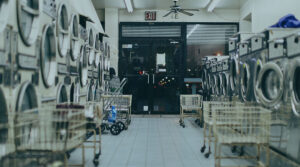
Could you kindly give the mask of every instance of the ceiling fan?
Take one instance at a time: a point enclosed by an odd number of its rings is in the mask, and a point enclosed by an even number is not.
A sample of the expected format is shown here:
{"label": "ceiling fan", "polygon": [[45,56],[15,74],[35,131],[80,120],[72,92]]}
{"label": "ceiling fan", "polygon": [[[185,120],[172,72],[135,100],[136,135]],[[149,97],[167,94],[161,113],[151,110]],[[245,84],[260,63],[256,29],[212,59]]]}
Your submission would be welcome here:
{"label": "ceiling fan", "polygon": [[173,13],[175,14],[175,18],[177,18],[177,15],[180,13],[190,16],[193,16],[194,14],[186,11],[199,11],[199,9],[183,9],[179,6],[177,4],[178,0],[173,0],[174,4],[173,6],[170,6],[170,9],[168,13],[163,16],[164,17],[166,17]]}

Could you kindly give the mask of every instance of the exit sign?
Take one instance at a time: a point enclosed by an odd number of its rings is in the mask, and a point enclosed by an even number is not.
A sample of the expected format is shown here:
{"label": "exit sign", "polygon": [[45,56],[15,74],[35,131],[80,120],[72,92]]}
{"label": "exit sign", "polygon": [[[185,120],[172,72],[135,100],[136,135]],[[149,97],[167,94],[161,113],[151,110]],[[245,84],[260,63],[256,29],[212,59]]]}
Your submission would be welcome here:
{"label": "exit sign", "polygon": [[145,20],[148,21],[155,21],[156,19],[156,12],[154,11],[146,11],[145,14]]}

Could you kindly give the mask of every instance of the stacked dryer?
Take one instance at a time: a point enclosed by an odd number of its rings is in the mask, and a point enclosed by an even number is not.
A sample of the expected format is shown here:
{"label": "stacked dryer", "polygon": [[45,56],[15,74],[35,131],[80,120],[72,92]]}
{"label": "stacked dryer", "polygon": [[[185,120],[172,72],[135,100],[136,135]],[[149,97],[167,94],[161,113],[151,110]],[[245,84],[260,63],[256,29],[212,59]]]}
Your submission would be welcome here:
{"label": "stacked dryer", "polygon": [[70,12],[69,5],[65,2],[67,1],[59,0],[57,2],[57,14],[56,25],[57,47],[57,54],[56,58],[57,62],[58,77],[57,80],[58,84],[56,100],[57,103],[64,103],[70,101],[69,98],[69,92],[71,84],[71,78],[69,74],[70,74],[68,69],[69,67],[70,61],[70,57],[68,56],[68,52],[70,45],[70,39],[69,24]]}
{"label": "stacked dryer", "polygon": [[12,97],[11,84],[12,79],[11,74],[12,67],[12,62],[10,58],[11,56],[11,45],[12,27],[6,23],[8,23],[9,15],[9,11],[15,11],[12,6],[11,1],[6,0],[0,2],[0,56],[0,150],[4,150],[0,152],[0,160],[5,156],[10,153],[14,151],[14,148],[12,140],[13,133],[12,129],[13,123],[12,124],[13,117],[10,111]]}
{"label": "stacked dryer", "polygon": [[81,46],[80,35],[79,15],[77,11],[72,7],[72,4],[70,4],[72,8],[70,10],[70,50],[68,56],[69,56],[68,61],[69,59],[69,71],[71,79],[70,96],[70,102],[75,103],[79,103],[80,99],[80,89],[79,62],[81,54],[80,53]]}

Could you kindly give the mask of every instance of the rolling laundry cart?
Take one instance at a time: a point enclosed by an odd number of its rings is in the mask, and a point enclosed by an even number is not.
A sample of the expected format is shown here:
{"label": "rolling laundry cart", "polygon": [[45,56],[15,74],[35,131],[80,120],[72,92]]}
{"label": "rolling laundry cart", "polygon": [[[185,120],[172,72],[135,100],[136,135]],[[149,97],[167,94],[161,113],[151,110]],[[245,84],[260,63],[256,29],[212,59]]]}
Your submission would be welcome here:
{"label": "rolling laundry cart", "polygon": [[[14,119],[14,142],[16,150],[13,154],[11,154],[4,160],[0,163],[7,166],[14,167],[35,165],[40,166],[50,166],[54,164],[64,166],[68,166],[66,153],[70,150],[75,149],[83,145],[85,139],[86,129],[86,123],[84,113],[85,105],[65,104],[60,104],[58,105],[45,105],[42,107],[23,111],[15,114]],[[82,157],[82,164],[74,166],[84,166],[85,157],[83,150]]]}
{"label": "rolling laundry cart", "polygon": [[[255,160],[258,166],[269,166],[270,155],[269,144],[270,131],[271,117],[271,111],[261,107],[255,107],[249,106],[237,105],[235,106],[225,106],[219,107],[214,109],[212,113],[213,123],[213,130],[215,138],[215,166],[218,167],[222,166],[221,161],[223,159],[250,159]],[[251,146],[256,148],[257,152],[256,156],[230,156],[222,154],[222,146],[234,146],[238,145],[243,146]],[[266,158],[263,164],[261,157],[261,150],[263,146],[265,149],[265,154]]]}
{"label": "rolling laundry cart", "polygon": [[196,120],[200,120],[201,123],[202,119],[202,105],[203,97],[200,95],[180,95],[180,121],[179,119],[180,126],[185,127],[184,118],[191,117],[196,118]]}
{"label": "rolling laundry cart", "polygon": [[[212,111],[213,112],[215,108],[229,107],[233,107],[239,105],[244,105],[243,103],[237,102],[229,102],[211,101],[204,101],[203,104],[204,125],[203,134],[204,138],[204,142],[202,147],[200,151],[203,153],[205,152],[206,148],[206,144],[208,141],[208,152],[204,154],[207,159],[210,156],[211,152],[211,143],[214,142],[213,139],[213,117]],[[207,127],[208,129],[208,136],[207,133]]]}

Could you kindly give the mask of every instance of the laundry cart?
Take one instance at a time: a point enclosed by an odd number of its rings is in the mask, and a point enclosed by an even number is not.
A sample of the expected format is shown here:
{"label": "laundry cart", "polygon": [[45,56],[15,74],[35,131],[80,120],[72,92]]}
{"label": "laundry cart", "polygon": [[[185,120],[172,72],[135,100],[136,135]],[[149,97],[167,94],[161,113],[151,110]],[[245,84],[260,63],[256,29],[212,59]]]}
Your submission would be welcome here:
{"label": "laundry cart", "polygon": [[180,124],[183,128],[185,127],[184,118],[191,117],[196,118],[197,121],[198,119],[200,123],[202,120],[202,105],[203,97],[200,95],[180,95],[180,118],[179,122]]}
{"label": "laundry cart", "polygon": [[[16,113],[14,117],[14,141],[16,149],[16,152],[7,157],[0,165],[13,167],[26,166],[50,166],[54,164],[60,164],[64,166],[68,166],[67,161],[67,152],[82,146],[85,139],[86,129],[86,122],[84,114],[85,105],[65,104],[59,104],[57,105],[45,105],[40,108],[25,110]],[[85,159],[84,152],[83,152],[81,165],[84,166]]]}
{"label": "laundry cart", "polygon": [[104,111],[106,114],[106,120],[109,113],[111,109],[111,106],[114,106],[117,112],[117,116],[116,121],[117,125],[119,126],[121,131],[123,130],[127,130],[128,127],[131,122],[131,111],[132,99],[132,95],[104,95],[102,96],[104,107]]}
{"label": "laundry cart", "polygon": [[[86,149],[93,149],[94,156],[93,161],[94,165],[97,166],[98,166],[99,162],[99,158],[101,154],[101,134],[101,126],[103,118],[104,118],[102,105],[101,101],[96,101],[94,102],[88,102],[87,101],[85,110],[86,118],[88,114],[88,116],[86,129],[87,133],[85,144],[87,144],[83,147]],[[92,138],[89,137],[93,136],[92,137]]]}
{"label": "laundry cart", "polygon": [[[233,107],[231,106],[224,106],[215,108],[212,113],[213,123],[213,130],[215,138],[215,166],[219,167],[222,166],[221,161],[223,159],[244,159],[256,161],[255,162],[257,166],[269,166],[270,153],[269,148],[270,127],[271,119],[271,111],[261,107],[254,107],[248,106],[238,105]],[[231,156],[226,153],[224,155],[224,148],[222,151],[222,146],[250,146],[256,148],[256,156]],[[265,150],[265,158],[264,163],[261,157],[262,154],[261,151],[263,147]],[[241,166],[241,162],[238,164]]]}
{"label": "laundry cart", "polygon": [[[211,144],[213,141],[213,128],[212,130],[213,124],[213,116],[212,112],[216,109],[214,108],[230,107],[241,106],[245,104],[238,102],[230,102],[212,101],[203,101],[203,116],[204,120],[203,139],[203,146],[202,146],[200,151],[203,153],[205,153],[207,141],[208,143],[208,152],[207,152],[204,154],[207,159],[210,156],[211,152]],[[208,130],[208,136],[207,133],[207,128]]]}

